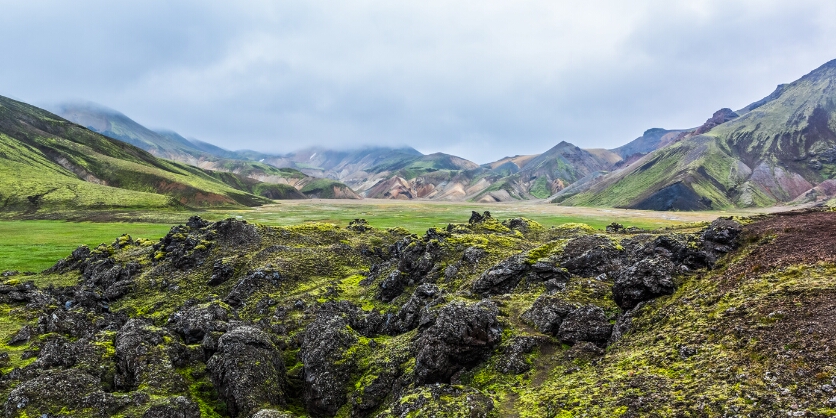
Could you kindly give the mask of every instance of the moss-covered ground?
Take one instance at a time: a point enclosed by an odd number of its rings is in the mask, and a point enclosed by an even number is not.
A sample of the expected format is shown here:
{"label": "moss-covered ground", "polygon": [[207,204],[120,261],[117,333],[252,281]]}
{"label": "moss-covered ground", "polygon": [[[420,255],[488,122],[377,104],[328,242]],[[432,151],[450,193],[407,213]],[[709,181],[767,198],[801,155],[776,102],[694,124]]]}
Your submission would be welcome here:
{"label": "moss-covered ground", "polygon": [[[546,417],[731,416],[835,416],[832,382],[836,377],[832,351],[836,338],[836,252],[829,249],[814,254],[804,248],[806,229],[793,229],[795,225],[832,225],[833,213],[814,218],[788,218],[782,223],[749,222],[741,248],[720,261],[713,270],[695,270],[677,276],[677,292],[646,303],[634,311],[630,331],[604,351],[568,345],[537,331],[520,317],[545,290],[542,284],[521,284],[512,293],[489,297],[498,308],[503,341],[486,361],[455,377],[452,388],[439,398],[426,387],[408,388],[399,403],[430,402],[418,411],[465,416],[472,396],[485,396],[494,403],[490,416]],[[368,275],[376,258],[368,253],[376,248],[386,248],[411,233],[405,228],[376,228],[364,231],[323,223],[304,223],[291,226],[256,226],[257,241],[247,232],[235,236],[201,235],[185,230],[172,235],[171,239],[198,242],[189,254],[207,258],[193,267],[176,268],[174,256],[152,246],[152,242],[122,238],[95,250],[120,264],[136,261],[142,266],[130,292],[109,306],[110,311],[147,319],[162,328],[181,307],[226,299],[241,278],[256,269],[281,272],[280,282],[260,284],[236,309],[238,318],[270,331],[280,343],[288,372],[289,398],[283,408],[303,417],[300,341],[315,312],[307,308],[346,300],[364,312],[395,314],[411,295],[411,288],[388,303],[377,297],[383,275]],[[493,221],[478,225],[459,225],[440,238],[428,238],[428,245],[438,245],[434,283],[445,293],[446,302],[459,300],[471,303],[482,298],[469,292],[475,280],[488,268],[514,254],[524,252],[529,263],[559,258],[568,238],[601,232],[588,225],[572,224],[548,227],[531,222],[525,234]],[[362,336],[350,327],[345,331],[354,341],[338,362],[351,370],[346,384],[347,402],[336,415],[351,416],[354,406],[373,395],[367,390],[389,374],[409,377],[415,367],[415,330],[395,336],[380,334]],[[32,367],[42,336],[15,346],[5,345],[21,326],[37,324],[37,313],[20,304],[4,303],[0,305],[0,351],[9,355],[0,372]],[[554,295],[570,303],[598,305],[613,322],[621,312],[612,297],[610,278],[574,277]],[[177,369],[189,386],[182,394],[197,404],[205,416],[223,416],[227,413],[200,362]],[[502,371],[504,350],[515,338],[539,337],[538,346],[523,358],[531,369],[519,374]],[[39,286],[72,284],[82,277],[77,273],[12,277],[3,279],[6,287],[32,280]],[[218,286],[208,285],[215,260],[234,266],[234,278]],[[102,331],[91,341],[104,347],[101,362],[111,365],[113,331]],[[486,252],[476,265],[450,272],[470,247]],[[397,399],[385,399],[374,412],[387,416]],[[626,251],[619,243],[633,235],[612,234],[617,251]],[[769,261],[764,254],[781,249],[780,260]],[[677,229],[679,233],[699,232],[700,224]],[[140,412],[148,406],[128,407],[126,416]],[[159,232],[153,225],[143,232]],[[15,384],[3,388],[7,395]]]}

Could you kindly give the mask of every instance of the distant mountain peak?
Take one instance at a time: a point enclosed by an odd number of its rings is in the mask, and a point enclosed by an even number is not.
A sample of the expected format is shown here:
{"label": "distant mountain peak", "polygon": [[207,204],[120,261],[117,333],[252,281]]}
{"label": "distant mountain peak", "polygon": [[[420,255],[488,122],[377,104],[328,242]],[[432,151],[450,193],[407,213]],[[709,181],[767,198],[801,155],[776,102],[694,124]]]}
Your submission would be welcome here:
{"label": "distant mountain peak", "polygon": [[707,119],[705,123],[699,127],[694,131],[694,135],[699,135],[709,131],[715,127],[722,124],[735,119],[739,117],[737,113],[728,108],[722,108],[714,113],[711,118]]}

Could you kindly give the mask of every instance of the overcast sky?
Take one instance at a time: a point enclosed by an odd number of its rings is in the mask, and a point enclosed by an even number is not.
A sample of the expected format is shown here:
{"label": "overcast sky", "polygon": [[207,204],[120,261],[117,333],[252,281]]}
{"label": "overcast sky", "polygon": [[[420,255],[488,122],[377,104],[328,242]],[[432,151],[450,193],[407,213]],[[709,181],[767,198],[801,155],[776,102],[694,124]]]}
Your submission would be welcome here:
{"label": "overcast sky", "polygon": [[367,144],[410,145],[423,152],[448,152],[482,163],[510,155],[542,152],[564,139],[583,147],[617,147],[652,127],[679,128],[698,126],[720,107],[740,108],[769,94],[777,84],[792,81],[836,57],[836,2],[829,0],[727,0],[489,1],[276,1],[135,1],[131,7],[124,2],[75,0],[34,1],[0,0],[0,94],[43,106],[78,100],[92,101],[119,110],[147,127],[168,129],[231,149],[245,148],[278,153],[313,145],[343,148]]}

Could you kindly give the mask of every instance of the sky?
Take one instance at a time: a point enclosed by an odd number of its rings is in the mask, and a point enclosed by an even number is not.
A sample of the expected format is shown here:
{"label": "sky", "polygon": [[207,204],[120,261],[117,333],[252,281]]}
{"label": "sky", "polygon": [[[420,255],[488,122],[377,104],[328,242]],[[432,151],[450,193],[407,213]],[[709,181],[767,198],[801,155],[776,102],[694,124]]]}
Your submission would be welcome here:
{"label": "sky", "polygon": [[230,149],[249,149],[280,154],[310,146],[353,148],[366,145],[411,146],[424,153],[447,152],[482,164],[510,155],[541,153],[563,140],[585,148],[614,148],[640,136],[648,127],[683,128],[698,126],[720,108],[738,109],[769,94],[780,83],[791,82],[836,57],[836,2],[829,0],[693,0],[681,3],[668,0],[506,1],[482,0],[368,1],[200,1],[150,0],[131,2],[64,0],[0,1],[0,50],[5,58],[0,68],[0,94],[50,109],[64,102],[91,101],[117,110],[149,128],[167,129]]}

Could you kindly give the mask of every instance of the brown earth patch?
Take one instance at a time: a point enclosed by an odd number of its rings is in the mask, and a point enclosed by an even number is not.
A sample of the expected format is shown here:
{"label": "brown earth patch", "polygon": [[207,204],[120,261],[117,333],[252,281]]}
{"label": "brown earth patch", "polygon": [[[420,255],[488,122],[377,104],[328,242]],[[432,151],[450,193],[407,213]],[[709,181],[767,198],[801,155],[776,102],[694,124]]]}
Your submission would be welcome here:
{"label": "brown earth patch", "polygon": [[741,365],[742,369],[749,370],[746,376],[737,377],[749,381],[752,398],[765,407],[786,410],[807,410],[828,404],[833,395],[832,390],[823,388],[836,384],[836,372],[833,361],[836,351],[836,290],[824,290],[772,297],[742,306],[728,317],[723,327],[726,335],[732,336],[738,348],[749,352],[747,365]]}
{"label": "brown earth patch", "polygon": [[818,262],[836,263],[836,212],[821,210],[804,210],[767,215],[744,227],[742,237],[744,242],[755,243],[753,249],[738,260],[732,263],[720,277],[721,288],[730,289],[743,280],[754,277],[778,268],[802,264],[814,264]]}

